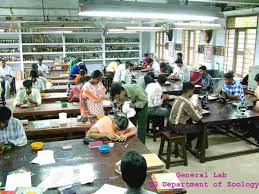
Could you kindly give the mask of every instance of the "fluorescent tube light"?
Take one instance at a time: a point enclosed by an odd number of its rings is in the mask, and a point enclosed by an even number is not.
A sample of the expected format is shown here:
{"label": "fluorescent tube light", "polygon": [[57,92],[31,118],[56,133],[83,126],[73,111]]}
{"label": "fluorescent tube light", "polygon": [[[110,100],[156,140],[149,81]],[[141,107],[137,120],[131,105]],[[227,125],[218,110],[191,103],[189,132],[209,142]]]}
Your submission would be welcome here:
{"label": "fluorescent tube light", "polygon": [[218,19],[218,17],[210,16],[189,15],[187,14],[166,14],[160,13],[136,12],[132,12],[112,11],[96,11],[86,10],[78,13],[78,15],[83,16],[102,17],[107,17],[124,18],[128,18],[151,19],[155,19],[174,20],[178,20],[187,21],[185,20],[192,21],[213,21],[216,19]]}
{"label": "fluorescent tube light", "polygon": [[128,26],[130,27],[125,27],[125,29],[129,30],[144,31],[161,31],[164,29],[161,27],[154,27],[142,26],[144,27],[138,26]]}
{"label": "fluorescent tube light", "polygon": [[171,29],[181,29],[192,30],[192,29],[200,30],[219,29],[223,29],[224,27],[224,26],[220,24],[216,24],[204,23],[190,22],[192,23],[175,23],[171,25],[170,26]]}
{"label": "fluorescent tube light", "polygon": [[138,31],[133,30],[119,29],[108,29],[107,32],[110,33],[135,33]]}
{"label": "fluorescent tube light", "polygon": [[39,31],[42,33],[73,33],[73,31],[69,30],[60,30],[56,31]]}

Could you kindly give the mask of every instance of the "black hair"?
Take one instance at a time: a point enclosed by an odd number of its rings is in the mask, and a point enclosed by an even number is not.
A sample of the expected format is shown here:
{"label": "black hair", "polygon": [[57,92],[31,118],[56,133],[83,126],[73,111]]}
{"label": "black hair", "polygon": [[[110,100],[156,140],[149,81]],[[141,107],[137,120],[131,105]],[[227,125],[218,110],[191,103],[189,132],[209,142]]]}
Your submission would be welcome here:
{"label": "black hair", "polygon": [[167,79],[166,75],[159,75],[157,79],[157,82],[161,85],[165,83]]}
{"label": "black hair", "polygon": [[133,67],[134,65],[135,64],[131,63],[131,61],[126,61],[125,65],[127,69],[129,67]]}
{"label": "black hair", "polygon": [[205,67],[204,65],[198,68],[203,71],[207,71],[206,65]]}
{"label": "black hair", "polygon": [[189,91],[189,90],[193,90],[195,86],[193,86],[195,85],[190,82],[183,82],[183,88],[182,89],[183,93],[185,93]]}
{"label": "black hair", "polygon": [[155,61],[153,59],[149,58],[147,62],[149,64],[153,63]]}
{"label": "black hair", "polygon": [[233,73],[229,72],[227,73],[225,73],[223,77],[227,79],[233,79]]}
{"label": "black hair", "polygon": [[144,76],[144,81],[147,86],[149,83],[155,83],[155,82],[154,78],[151,77],[147,75]]}
{"label": "black hair", "polygon": [[160,64],[160,68],[164,68],[168,65],[164,62],[161,62]]}
{"label": "black hair", "polygon": [[38,69],[38,65],[35,63],[33,63],[31,67],[31,69],[39,70]]}
{"label": "black hair", "polygon": [[100,70],[96,70],[92,72],[91,77],[93,79],[100,77],[103,75],[101,71]]}
{"label": "black hair", "polygon": [[121,93],[124,89],[120,83],[115,83],[111,85],[110,92],[111,97],[114,98],[114,96]]}
{"label": "black hair", "polygon": [[146,54],[145,52],[144,57],[148,57],[149,56],[147,52]]}
{"label": "black hair", "polygon": [[120,131],[124,131],[128,126],[129,122],[128,118],[127,118],[124,116],[119,115],[115,115],[115,116],[114,120],[117,126],[117,129]]}
{"label": "black hair", "polygon": [[33,68],[30,72],[30,77],[33,78],[38,78],[39,77],[38,72],[38,70],[34,69]]}
{"label": "black hair", "polygon": [[180,52],[178,52],[177,55],[178,56],[182,58],[182,53]]}
{"label": "black hair", "polygon": [[120,59],[116,59],[118,60],[114,61],[120,64],[122,63]]}
{"label": "black hair", "polygon": [[77,59],[77,63],[81,62],[82,61],[80,57],[78,58]]}
{"label": "black hair", "polygon": [[140,188],[143,184],[146,178],[147,174],[147,164],[145,159],[142,155],[135,151],[130,151],[124,155],[121,161],[121,168],[122,178],[130,188],[134,188],[136,189]]}
{"label": "black hair", "polygon": [[38,61],[43,61],[43,57],[42,55],[39,59],[38,57]]}
{"label": "black hair", "polygon": [[82,74],[80,73],[86,74],[86,71],[84,69],[80,69],[79,73]]}
{"label": "black hair", "polygon": [[254,79],[255,81],[259,81],[259,73],[257,74],[256,75]]}
{"label": "black hair", "polygon": [[88,76],[83,76],[85,77],[80,77],[79,82],[80,83],[84,83],[89,81],[90,79],[90,77]]}
{"label": "black hair", "polygon": [[155,79],[155,75],[154,72],[151,71],[146,74],[146,75],[154,79]]}
{"label": "black hair", "polygon": [[0,106],[0,116],[1,114],[0,120],[1,122],[5,122],[9,120],[11,118],[12,114],[11,110],[7,107],[5,106]]}
{"label": "black hair", "polygon": [[26,88],[31,88],[32,86],[32,81],[28,79],[23,81],[23,86]]}
{"label": "black hair", "polygon": [[178,59],[174,62],[177,64],[183,64],[183,61],[180,59]]}

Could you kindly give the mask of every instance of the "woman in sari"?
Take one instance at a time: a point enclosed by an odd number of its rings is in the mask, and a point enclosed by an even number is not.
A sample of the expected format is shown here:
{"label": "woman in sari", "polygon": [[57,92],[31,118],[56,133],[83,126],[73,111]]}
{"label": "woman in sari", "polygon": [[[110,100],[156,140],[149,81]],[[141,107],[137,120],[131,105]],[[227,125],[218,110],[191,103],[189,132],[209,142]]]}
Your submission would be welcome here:
{"label": "woman in sari", "polygon": [[91,78],[88,82],[86,82],[82,88],[80,95],[80,110],[81,116],[94,116],[102,114],[103,115],[104,114],[103,101],[106,96],[106,94],[105,96],[106,90],[102,83],[102,75],[101,71],[97,70],[92,73]]}

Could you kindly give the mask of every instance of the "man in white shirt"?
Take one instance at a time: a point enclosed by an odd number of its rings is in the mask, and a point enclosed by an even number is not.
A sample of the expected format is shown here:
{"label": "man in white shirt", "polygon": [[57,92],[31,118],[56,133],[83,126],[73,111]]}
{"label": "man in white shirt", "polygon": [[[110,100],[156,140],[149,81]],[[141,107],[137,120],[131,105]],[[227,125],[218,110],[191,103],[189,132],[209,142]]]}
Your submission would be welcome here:
{"label": "man in white shirt", "polygon": [[1,62],[0,73],[0,78],[2,78],[5,84],[5,99],[8,99],[10,96],[10,90],[11,86],[10,86],[13,79],[13,73],[11,67],[6,65],[6,62],[3,58]]}
{"label": "man in white shirt", "polygon": [[120,64],[117,69],[114,76],[113,81],[114,82],[116,82],[126,84],[130,84],[132,80],[131,69],[132,69],[134,65],[129,61],[128,61],[124,64]]}
{"label": "man in white shirt", "polygon": [[44,64],[42,64],[43,58],[39,58],[38,61],[39,62],[38,65],[38,70],[44,72],[42,73],[47,74],[49,70],[48,66]]}
{"label": "man in white shirt", "polygon": [[27,144],[27,139],[23,126],[19,120],[15,118],[12,117],[12,113],[10,109],[7,107],[0,107],[0,116],[1,114],[0,121],[0,143],[6,144],[11,144],[15,146],[22,146]]}
{"label": "man in white shirt", "polygon": [[155,76],[153,72],[149,72],[145,75],[142,75],[137,78],[136,83],[142,87],[144,89],[145,89],[147,85],[151,83],[155,83]]}
{"label": "man in white shirt", "polygon": [[42,100],[41,98],[40,91],[38,89],[32,88],[32,81],[30,80],[25,80],[23,83],[23,87],[25,88],[20,89],[17,95],[13,104],[15,105],[13,106],[19,106],[23,105],[34,106],[40,105]]}
{"label": "man in white shirt", "polygon": [[148,64],[146,69],[153,69],[153,71],[156,77],[157,76],[160,74],[160,65],[157,61],[150,58],[147,60],[147,62]]}
{"label": "man in white shirt", "polygon": [[162,85],[166,82],[167,78],[165,75],[159,75],[156,83],[152,83],[148,84],[145,90],[148,96],[148,116],[155,116],[168,117],[170,113],[170,110],[166,108],[162,107],[163,101],[169,98],[169,95],[163,95]]}
{"label": "man in white shirt", "polygon": [[183,64],[182,60],[176,60],[175,63],[176,64],[174,68],[173,69],[173,74],[171,74],[169,78],[174,79],[178,79],[182,82],[189,82],[190,80],[190,73],[187,67],[184,65]]}
{"label": "man in white shirt", "polygon": [[121,63],[122,62],[118,59],[115,61],[113,61],[108,64],[106,68],[106,72],[108,73],[109,72],[114,74],[116,71],[116,70]]}

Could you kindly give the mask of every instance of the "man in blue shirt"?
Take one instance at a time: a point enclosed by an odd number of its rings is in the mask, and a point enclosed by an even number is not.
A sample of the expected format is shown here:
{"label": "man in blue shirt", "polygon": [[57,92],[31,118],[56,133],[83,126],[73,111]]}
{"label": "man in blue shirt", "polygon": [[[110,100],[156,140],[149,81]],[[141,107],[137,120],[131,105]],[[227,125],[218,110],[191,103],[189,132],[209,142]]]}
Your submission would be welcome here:
{"label": "man in blue shirt", "polygon": [[206,66],[201,66],[199,69],[199,71],[201,75],[193,84],[195,84],[200,83],[203,88],[203,90],[205,90],[211,92],[212,92],[213,88],[213,81],[211,76],[207,73],[207,69]]}
{"label": "man in blue shirt", "polygon": [[245,97],[242,85],[234,80],[233,78],[233,74],[229,72],[229,73],[224,74],[224,79],[225,83],[222,88],[222,92],[224,92],[226,96],[227,99],[235,101],[239,101],[243,102],[245,101]]}
{"label": "man in blue shirt", "polygon": [[70,71],[69,80],[74,80],[76,77],[80,72],[79,64],[80,65],[82,63],[80,58],[78,58],[77,61],[77,63],[72,66]]}
{"label": "man in blue shirt", "polygon": [[27,139],[23,126],[19,120],[15,118],[12,117],[12,113],[10,109],[7,107],[0,107],[0,116],[1,114],[0,121],[0,143],[10,143],[14,145],[15,146],[22,146],[27,144]]}

